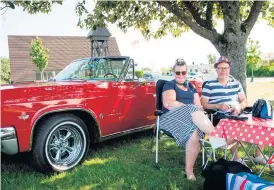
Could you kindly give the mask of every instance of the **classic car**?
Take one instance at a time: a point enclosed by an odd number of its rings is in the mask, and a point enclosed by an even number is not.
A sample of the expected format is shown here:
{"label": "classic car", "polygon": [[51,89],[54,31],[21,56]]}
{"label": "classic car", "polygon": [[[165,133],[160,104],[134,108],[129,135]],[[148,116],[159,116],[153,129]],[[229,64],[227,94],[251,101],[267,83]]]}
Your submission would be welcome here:
{"label": "classic car", "polygon": [[[107,57],[87,58],[74,61],[66,67],[51,80],[44,82],[37,82],[17,83],[1,86],[1,151],[10,155],[17,154],[23,152],[31,152],[31,163],[37,170],[44,173],[53,172],[60,172],[72,169],[83,161],[91,144],[122,135],[152,128],[155,122],[155,116],[153,115],[155,110],[155,81],[151,80],[136,80],[133,60],[125,56],[113,57],[109,56]],[[201,84],[191,82],[198,88],[199,94],[201,91]]]}

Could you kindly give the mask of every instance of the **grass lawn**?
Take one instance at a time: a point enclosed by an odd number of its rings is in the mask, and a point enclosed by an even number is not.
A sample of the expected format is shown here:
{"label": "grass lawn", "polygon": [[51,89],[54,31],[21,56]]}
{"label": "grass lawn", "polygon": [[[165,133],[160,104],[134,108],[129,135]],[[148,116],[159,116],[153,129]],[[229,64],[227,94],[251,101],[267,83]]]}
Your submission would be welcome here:
{"label": "grass lawn", "polygon": [[[184,178],[184,152],[171,140],[161,142],[159,158],[161,169],[160,171],[153,168],[154,156],[150,149],[150,136],[151,132],[140,133],[111,140],[95,145],[87,158],[83,164],[72,171],[59,174],[45,175],[36,172],[28,166],[29,160],[29,154],[24,154],[13,156],[1,155],[1,188],[4,190],[10,189],[14,190],[29,189],[79,189],[83,190],[90,189],[166,189],[178,189],[191,190],[202,189],[203,180],[200,167],[201,159],[201,154],[197,161],[195,170],[197,181],[193,182],[189,181]],[[272,94],[274,87],[274,83],[270,83],[270,86],[265,84],[249,84],[248,89],[248,97],[251,105],[251,101],[255,101],[259,97],[264,97],[274,102],[274,95]],[[265,174],[261,177],[270,181],[274,181],[274,177]],[[164,152],[164,150],[172,150],[168,152]],[[220,152],[216,157],[221,156]],[[258,171],[253,167],[253,171]],[[240,153],[243,153],[240,148]]]}
{"label": "grass lawn", "polygon": [[[72,171],[49,176],[38,173],[28,166],[29,154],[24,154],[19,157],[2,155],[1,172],[2,175],[1,180],[3,190],[10,189],[77,189],[85,190],[86,189],[174,189],[181,189],[188,190],[202,189],[203,179],[200,168],[201,154],[197,160],[195,172],[198,180],[194,182],[189,181],[184,178],[184,153],[180,148],[176,146],[173,140],[161,140],[161,151],[159,155],[161,170],[153,169],[154,155],[150,149],[150,132],[139,133],[98,144],[94,147],[93,154],[90,154],[84,163]],[[273,182],[273,177],[265,175],[262,177]],[[167,152],[164,150],[172,150]]]}

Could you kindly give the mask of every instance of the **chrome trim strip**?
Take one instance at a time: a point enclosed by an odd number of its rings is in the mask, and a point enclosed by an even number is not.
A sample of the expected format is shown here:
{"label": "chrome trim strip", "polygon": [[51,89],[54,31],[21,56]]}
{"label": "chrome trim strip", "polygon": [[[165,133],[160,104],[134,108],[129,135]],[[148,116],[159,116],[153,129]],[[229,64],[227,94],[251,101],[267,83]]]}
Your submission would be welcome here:
{"label": "chrome trim strip", "polygon": [[154,125],[152,124],[153,125],[148,125],[140,127],[137,128],[124,131],[115,133],[113,134],[104,136],[99,139],[99,143],[100,142],[110,139],[121,136],[127,135],[132,133],[139,132],[146,130],[153,129]]}
{"label": "chrome trim strip", "polygon": [[44,116],[51,113],[59,112],[70,111],[77,110],[84,111],[90,114],[93,119],[95,120],[96,124],[97,128],[98,127],[99,134],[101,137],[101,131],[98,121],[97,122],[96,118],[93,113],[85,109],[79,108],[69,108],[67,109],[60,109],[48,112],[46,112],[39,116],[34,123],[32,127],[31,135],[30,140],[30,150],[32,149],[33,135],[34,130],[38,121]]}

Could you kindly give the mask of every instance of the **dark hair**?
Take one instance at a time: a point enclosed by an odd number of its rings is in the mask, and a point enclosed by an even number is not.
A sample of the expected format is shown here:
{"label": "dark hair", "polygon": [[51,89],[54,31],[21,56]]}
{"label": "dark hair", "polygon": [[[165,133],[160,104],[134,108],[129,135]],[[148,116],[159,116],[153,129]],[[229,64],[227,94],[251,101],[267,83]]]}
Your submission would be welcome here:
{"label": "dark hair", "polygon": [[178,58],[178,60],[177,58],[173,67],[173,71],[175,71],[175,67],[178,66],[186,66],[186,63],[184,59],[180,58]]}

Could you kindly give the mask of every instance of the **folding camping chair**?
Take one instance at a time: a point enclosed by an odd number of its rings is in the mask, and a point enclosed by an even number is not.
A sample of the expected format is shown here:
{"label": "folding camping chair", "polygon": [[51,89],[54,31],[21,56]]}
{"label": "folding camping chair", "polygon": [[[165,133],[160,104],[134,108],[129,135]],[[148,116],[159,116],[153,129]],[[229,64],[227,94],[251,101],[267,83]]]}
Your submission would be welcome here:
{"label": "folding camping chair", "polygon": [[[157,118],[156,123],[156,127],[154,128],[154,132],[152,137],[151,146],[151,151],[153,147],[154,138],[156,135],[156,141],[155,160],[154,167],[158,169],[160,169],[158,162],[159,160],[159,144],[160,134],[164,134],[173,139],[174,138],[172,135],[172,134],[165,130],[161,129],[160,128],[160,123],[159,125],[160,117],[163,113],[162,108],[163,107],[162,100],[162,93],[163,87],[166,81],[164,80],[158,80],[156,84],[156,110],[154,113],[154,114]],[[208,148],[205,147],[205,144],[209,144],[210,146],[210,142],[208,140],[202,139],[201,138],[202,150],[202,167],[205,168],[208,161],[210,157],[214,159],[216,161],[214,148],[213,150],[212,148],[210,152],[207,151]],[[213,119],[211,112],[208,112],[209,116],[210,114],[211,119]],[[207,160],[205,165],[205,163],[205,154],[206,152]]]}

